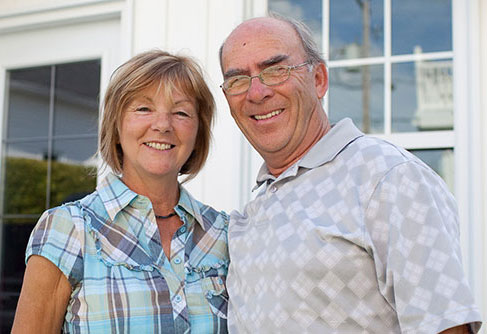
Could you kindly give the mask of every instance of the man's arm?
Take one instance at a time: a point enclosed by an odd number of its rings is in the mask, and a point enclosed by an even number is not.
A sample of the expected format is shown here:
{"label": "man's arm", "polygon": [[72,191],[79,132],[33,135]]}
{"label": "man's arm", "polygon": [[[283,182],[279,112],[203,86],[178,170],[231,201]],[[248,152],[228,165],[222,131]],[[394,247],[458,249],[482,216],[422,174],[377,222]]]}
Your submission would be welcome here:
{"label": "man's arm", "polygon": [[441,332],[440,334],[467,334],[471,333],[468,326],[466,325],[460,325],[462,326],[457,326],[446,330]]}

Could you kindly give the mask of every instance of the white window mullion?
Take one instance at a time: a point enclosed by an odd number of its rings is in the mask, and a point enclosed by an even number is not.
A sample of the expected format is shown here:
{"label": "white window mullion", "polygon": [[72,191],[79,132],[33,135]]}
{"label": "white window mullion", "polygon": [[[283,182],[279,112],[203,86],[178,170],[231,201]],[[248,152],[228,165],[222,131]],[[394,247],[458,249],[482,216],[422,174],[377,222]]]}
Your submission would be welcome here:
{"label": "white window mullion", "polygon": [[391,89],[392,85],[391,54],[391,47],[392,43],[391,36],[392,36],[391,31],[392,22],[391,21],[392,14],[391,13],[391,0],[384,0],[384,56],[385,60],[384,65],[384,133],[387,135],[391,134],[391,124],[392,120],[391,109],[392,94]]}
{"label": "white window mullion", "polygon": [[[329,37],[330,24],[329,5],[329,0],[323,0],[322,7],[322,42],[323,56],[327,63],[327,67],[330,68],[329,55],[329,49],[330,51],[329,42],[330,38]],[[329,106],[329,94],[327,93],[324,98],[323,103],[326,114],[328,114]],[[328,89],[329,92],[329,86]]]}

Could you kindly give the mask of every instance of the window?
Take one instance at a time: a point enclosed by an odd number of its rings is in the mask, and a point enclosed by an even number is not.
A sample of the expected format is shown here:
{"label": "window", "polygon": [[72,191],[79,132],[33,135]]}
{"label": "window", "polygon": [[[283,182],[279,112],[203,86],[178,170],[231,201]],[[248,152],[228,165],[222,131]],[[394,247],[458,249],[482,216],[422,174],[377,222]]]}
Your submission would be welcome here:
{"label": "window", "polygon": [[25,269],[24,260],[24,251],[31,231],[42,212],[49,208],[77,199],[94,190],[96,183],[96,162],[94,157],[97,147],[97,138],[100,77],[100,60],[80,62],[14,70],[8,71],[8,105],[4,120],[6,135],[2,138],[3,154],[1,167],[2,183],[0,197],[0,283],[0,332],[9,332],[12,323]]}
{"label": "window", "polygon": [[419,0],[312,0],[305,3],[297,0],[268,0],[269,10],[302,20],[311,28],[316,40],[320,42],[329,70],[329,90],[325,103],[329,118],[332,123],[349,116],[361,130],[394,142],[410,150],[440,173],[453,191],[453,148],[454,142],[452,64],[453,55],[452,44],[452,0],[423,1]]}

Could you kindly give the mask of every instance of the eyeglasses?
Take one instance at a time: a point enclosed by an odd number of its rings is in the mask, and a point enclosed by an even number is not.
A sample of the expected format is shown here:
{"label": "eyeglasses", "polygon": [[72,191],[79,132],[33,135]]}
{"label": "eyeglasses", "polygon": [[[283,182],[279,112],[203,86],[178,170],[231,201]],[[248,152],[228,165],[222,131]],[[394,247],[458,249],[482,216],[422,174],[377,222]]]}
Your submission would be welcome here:
{"label": "eyeglasses", "polygon": [[284,82],[289,79],[291,70],[294,70],[301,67],[309,64],[309,62],[305,62],[300,64],[291,66],[287,65],[277,65],[271,66],[265,69],[258,74],[254,76],[240,75],[233,76],[226,79],[220,87],[223,89],[226,94],[231,95],[237,95],[242,94],[248,91],[252,83],[252,79],[258,77],[261,82],[262,83],[268,86],[273,86],[278,85]]}

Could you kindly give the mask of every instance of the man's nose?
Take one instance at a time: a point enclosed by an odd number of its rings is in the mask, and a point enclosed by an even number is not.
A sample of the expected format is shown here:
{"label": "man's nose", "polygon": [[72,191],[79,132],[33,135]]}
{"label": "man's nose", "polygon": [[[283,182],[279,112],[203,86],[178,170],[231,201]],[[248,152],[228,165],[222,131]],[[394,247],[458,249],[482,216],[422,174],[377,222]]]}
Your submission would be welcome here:
{"label": "man's nose", "polygon": [[273,95],[273,91],[271,87],[268,86],[263,83],[262,82],[259,77],[253,77],[250,82],[250,86],[247,92],[247,99],[252,102],[255,103],[259,103],[265,100],[269,97]]}

